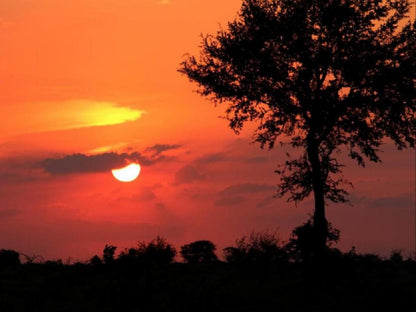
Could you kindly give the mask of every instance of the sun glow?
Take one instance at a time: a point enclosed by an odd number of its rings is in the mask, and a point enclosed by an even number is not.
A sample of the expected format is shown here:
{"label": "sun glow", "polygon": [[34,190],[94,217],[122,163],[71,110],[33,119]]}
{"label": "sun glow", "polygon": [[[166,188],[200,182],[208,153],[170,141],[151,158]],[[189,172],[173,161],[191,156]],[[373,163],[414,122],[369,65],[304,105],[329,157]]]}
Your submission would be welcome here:
{"label": "sun glow", "polygon": [[108,102],[89,100],[67,100],[69,101],[49,102],[29,102],[16,105],[0,105],[0,116],[13,116],[13,118],[3,118],[0,127],[0,139],[3,133],[8,133],[8,136],[13,136],[25,133],[79,129],[87,127],[108,126],[121,124],[138,120],[146,111],[128,107],[123,107],[114,102]]}
{"label": "sun glow", "polygon": [[131,163],[125,167],[117,169],[113,169],[112,172],[113,176],[118,180],[122,182],[130,182],[136,179],[139,175],[141,170],[141,166],[139,164]]}

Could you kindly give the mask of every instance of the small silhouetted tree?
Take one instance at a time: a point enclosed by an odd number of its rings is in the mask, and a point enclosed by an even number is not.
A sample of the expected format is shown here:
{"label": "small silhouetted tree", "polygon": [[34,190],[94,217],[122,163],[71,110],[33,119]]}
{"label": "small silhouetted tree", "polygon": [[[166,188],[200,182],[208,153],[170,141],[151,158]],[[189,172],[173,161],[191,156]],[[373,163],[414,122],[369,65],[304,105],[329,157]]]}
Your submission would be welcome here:
{"label": "small silhouetted tree", "polygon": [[201,54],[199,58],[190,55],[181,65],[180,71],[199,84],[199,93],[210,98],[216,103],[228,102],[226,114],[230,127],[238,134],[246,122],[252,121],[259,122],[253,138],[263,146],[273,147],[276,142],[288,141],[291,146],[299,149],[299,156],[287,160],[284,166],[277,171],[281,177],[278,196],[288,195],[288,200],[298,202],[313,194],[315,203],[312,226],[315,233],[314,248],[321,253],[325,251],[328,231],[325,209],[326,201],[346,202],[348,193],[342,186],[346,181],[340,175],[342,166],[338,161],[337,152],[344,151],[362,167],[367,159],[374,162],[381,162],[377,151],[384,138],[389,138],[401,149],[415,146],[416,132],[416,94],[415,90],[416,54],[416,22],[406,24],[401,29],[397,25],[406,18],[410,5],[408,0],[327,0],[243,0],[241,9],[237,18],[228,24],[227,29],[203,37]]}
{"label": "small silhouetted tree", "polygon": [[104,249],[103,252],[103,262],[106,264],[110,264],[114,262],[114,257],[115,251],[117,248],[117,247],[112,245],[108,245],[106,244]]}
{"label": "small silhouetted tree", "polygon": [[156,239],[149,242],[138,242],[138,249],[129,249],[130,256],[138,257],[138,259],[143,259],[146,263],[151,264],[164,265],[172,263],[176,255],[176,250],[173,245],[169,244],[163,237],[157,236]]}
{"label": "small silhouetted tree", "polygon": [[245,236],[236,241],[236,246],[228,247],[223,249],[225,260],[230,263],[263,264],[270,264],[287,262],[287,254],[280,239],[276,233],[271,233],[267,232],[254,233],[256,232],[251,233],[249,237]]}
{"label": "small silhouetted tree", "polygon": [[402,263],[403,261],[402,251],[400,250],[393,250],[390,255],[389,260],[394,263]]}
{"label": "small silhouetted tree", "polygon": [[0,252],[0,266],[14,266],[19,265],[21,264],[19,256],[19,253],[13,250],[3,249],[1,249]]}
{"label": "small silhouetted tree", "polygon": [[182,246],[180,252],[181,255],[186,262],[191,263],[206,263],[218,261],[218,259],[215,253],[216,247],[211,241],[203,240],[199,240]]}
{"label": "small silhouetted tree", "polygon": [[119,263],[125,266],[138,265],[142,265],[145,261],[145,251],[143,248],[139,250],[138,248],[125,248],[119,255],[117,259]]}
{"label": "small silhouetted tree", "polygon": [[102,265],[103,261],[102,260],[98,255],[94,255],[89,261],[90,264],[94,266],[97,266]]}

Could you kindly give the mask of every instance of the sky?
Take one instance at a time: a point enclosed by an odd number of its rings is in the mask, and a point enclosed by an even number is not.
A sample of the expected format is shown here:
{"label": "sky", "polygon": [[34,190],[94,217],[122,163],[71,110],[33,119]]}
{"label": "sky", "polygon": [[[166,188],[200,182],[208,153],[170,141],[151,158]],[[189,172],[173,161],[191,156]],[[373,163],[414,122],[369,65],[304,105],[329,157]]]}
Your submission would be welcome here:
{"label": "sky", "polygon": [[[282,240],[287,240],[292,229],[307,220],[313,211],[313,202],[310,197],[298,206],[274,197],[279,178],[274,172],[285,159],[287,150],[278,146],[271,150],[263,150],[253,143],[250,128],[236,136],[223,118],[225,106],[216,106],[193,91],[197,88],[177,71],[187,54],[198,54],[202,34],[213,33],[235,18],[241,4],[240,0],[10,0],[0,0],[0,140],[0,248],[13,249],[30,256],[40,255],[46,259],[85,260],[96,254],[101,255],[105,244],[117,245],[118,251],[135,246],[138,241],[148,241],[160,235],[178,248],[183,244],[202,239],[212,240],[217,246],[219,256],[223,247],[234,245],[236,239],[255,231],[278,232]],[[400,249],[406,255],[415,249],[415,150],[397,151],[390,142],[382,146],[382,164],[369,164],[363,170],[340,154],[340,158],[346,165],[343,175],[354,184],[350,197],[352,204],[327,205],[328,220],[341,231],[340,249],[346,251],[354,245],[359,253],[373,252],[387,257],[391,251]],[[141,175],[133,182],[125,183],[115,180],[110,169],[122,167],[126,160],[141,163]]]}

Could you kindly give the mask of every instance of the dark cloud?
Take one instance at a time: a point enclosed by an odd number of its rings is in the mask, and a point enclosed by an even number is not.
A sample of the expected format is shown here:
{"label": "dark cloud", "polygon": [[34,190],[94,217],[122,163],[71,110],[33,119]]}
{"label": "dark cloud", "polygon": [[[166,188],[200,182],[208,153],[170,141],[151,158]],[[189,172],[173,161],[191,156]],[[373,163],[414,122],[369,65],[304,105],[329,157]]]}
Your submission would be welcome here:
{"label": "dark cloud", "polygon": [[196,160],[197,163],[205,164],[208,163],[214,163],[223,161],[227,160],[226,154],[224,153],[215,153],[211,154],[208,154],[201,157]]}
{"label": "dark cloud", "polygon": [[205,175],[199,173],[195,167],[190,165],[186,165],[176,172],[175,177],[175,183],[178,184],[190,183],[203,180],[205,179]]}
{"label": "dark cloud", "polygon": [[130,154],[124,153],[120,154],[114,153],[106,153],[94,155],[74,154],[65,156],[61,158],[49,158],[42,161],[40,165],[45,171],[51,174],[61,174],[82,173],[103,172],[126,165],[130,161],[137,162],[145,166],[153,164],[155,160],[142,155],[138,151]]}
{"label": "dark cloud", "polygon": [[148,187],[146,187],[138,191],[138,193],[132,196],[128,197],[119,197],[118,200],[121,201],[134,202],[141,201],[139,202],[147,201],[151,201],[157,198],[157,197],[153,189]]}
{"label": "dark cloud", "polygon": [[415,200],[414,195],[409,193],[410,194],[401,194],[397,196],[389,197],[378,198],[373,200],[370,205],[370,206],[375,208],[396,209],[408,209],[413,207],[415,203]]}
{"label": "dark cloud", "polygon": [[410,193],[403,194],[399,194],[395,196],[375,198],[365,196],[361,195],[361,196],[355,193],[351,193],[348,198],[353,206],[364,206],[373,209],[382,209],[388,211],[396,211],[409,210],[413,208],[415,204],[415,199],[414,194]]}
{"label": "dark cloud", "polygon": [[245,183],[241,184],[237,184],[231,185],[226,188],[219,193],[222,196],[228,196],[243,195],[253,193],[258,193],[272,191],[276,189],[276,187],[271,185],[263,184],[248,183]]}
{"label": "dark cloud", "polygon": [[256,164],[259,163],[264,163],[270,160],[268,157],[261,156],[257,156],[246,158],[248,156],[244,155],[231,155],[231,153],[221,152],[217,152],[219,153],[214,153],[201,156],[201,157],[197,158],[195,162],[199,164],[208,164],[222,162],[230,161],[234,161],[250,163]]}
{"label": "dark cloud", "polygon": [[162,211],[166,209],[166,205],[163,203],[159,202],[155,204],[155,208],[159,210],[163,210]]}
{"label": "dark cloud", "polygon": [[265,197],[263,200],[259,201],[256,207],[260,208],[264,208],[269,207],[276,204],[276,198],[270,195],[270,196]]}
{"label": "dark cloud", "polygon": [[79,153],[69,155],[59,158],[47,158],[39,163],[40,167],[47,173],[59,175],[60,174],[85,173],[100,172],[105,172],[115,168],[123,167],[130,162],[137,162],[143,166],[149,166],[157,162],[169,160],[170,158],[163,155],[163,152],[170,150],[179,148],[181,145],[173,144],[156,144],[145,149],[144,153],[137,152],[125,153],[117,153],[111,152],[93,155],[87,155]]}
{"label": "dark cloud", "polygon": [[166,151],[180,148],[181,146],[182,145],[174,144],[156,144],[152,146],[145,149],[147,150],[144,151],[153,153],[153,156],[157,156]]}
{"label": "dark cloud", "polygon": [[141,201],[148,201],[153,200],[157,198],[156,194],[150,189],[144,189],[134,198]]}
{"label": "dark cloud", "polygon": [[[243,202],[246,202],[252,197],[248,196],[254,193],[260,194],[265,192],[270,193],[275,190],[275,186],[265,184],[245,183],[237,184],[231,185],[227,187],[218,193],[219,198],[213,203],[218,206],[223,206],[234,205],[239,204]],[[268,202],[264,201],[263,206],[267,206]]]}
{"label": "dark cloud", "polygon": [[245,198],[241,196],[234,196],[228,197],[222,197],[215,201],[214,202],[215,205],[218,206],[230,206],[234,205],[239,204],[245,201]]}
{"label": "dark cloud", "polygon": [[8,158],[0,158],[0,184],[4,183],[8,184],[13,183],[30,182],[38,180],[43,177],[42,170],[38,166],[39,159],[36,159],[32,157],[13,157]]}

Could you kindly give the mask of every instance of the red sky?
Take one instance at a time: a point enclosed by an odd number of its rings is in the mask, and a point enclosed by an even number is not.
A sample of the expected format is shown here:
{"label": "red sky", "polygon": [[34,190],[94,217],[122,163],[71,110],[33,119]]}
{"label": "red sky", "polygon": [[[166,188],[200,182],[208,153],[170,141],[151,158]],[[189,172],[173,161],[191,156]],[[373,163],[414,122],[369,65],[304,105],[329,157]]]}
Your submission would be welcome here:
{"label": "red sky", "polygon": [[[278,230],[282,239],[287,239],[291,229],[306,220],[312,211],[311,198],[296,208],[282,199],[273,198],[278,178],[274,171],[284,160],[286,151],[278,147],[271,151],[263,150],[251,142],[249,129],[237,137],[227,126],[227,122],[217,117],[224,113],[224,107],[216,107],[193,92],[196,87],[177,71],[185,53],[197,54],[201,33],[213,33],[235,17],[241,0],[139,0],[36,0],[1,0],[0,5],[0,111],[3,120],[0,124],[0,248],[11,248],[29,255],[38,254],[46,258],[68,258],[84,260],[101,252],[105,244],[115,244],[120,249],[133,246],[139,240],[149,240],[158,235],[164,236],[178,248],[183,244],[199,239],[210,239],[221,249],[234,243],[236,239],[255,230]],[[386,256],[394,249],[403,249],[406,256],[414,247],[415,173],[415,154],[413,150],[397,152],[392,144],[383,145],[382,164],[370,164],[363,170],[347,160],[344,175],[355,184],[350,194],[353,205],[329,205],[327,212],[329,220],[341,231],[340,249],[347,250],[354,244],[359,252],[375,252]],[[133,183],[120,183],[112,177],[110,169],[127,159],[136,160],[142,164],[142,174]]]}

